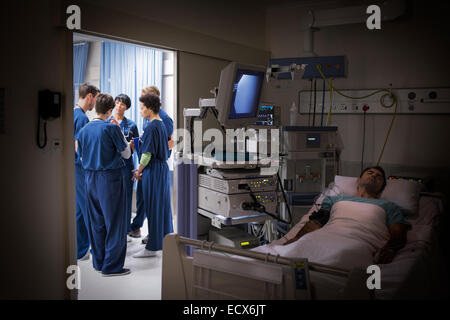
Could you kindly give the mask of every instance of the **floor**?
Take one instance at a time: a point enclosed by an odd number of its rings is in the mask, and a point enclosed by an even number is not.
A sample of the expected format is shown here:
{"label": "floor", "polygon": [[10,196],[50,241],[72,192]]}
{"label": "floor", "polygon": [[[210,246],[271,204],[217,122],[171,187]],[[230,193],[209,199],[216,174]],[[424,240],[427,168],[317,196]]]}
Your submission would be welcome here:
{"label": "floor", "polygon": [[[78,264],[80,268],[81,280],[81,287],[78,294],[78,300],[161,300],[161,294],[162,256],[162,251],[158,252],[157,257],[145,258],[133,258],[132,255],[145,247],[141,242],[142,238],[133,238],[127,247],[127,254],[124,267],[130,269],[131,273],[124,276],[108,277],[104,277],[93,269],[92,264],[92,258],[86,261],[79,261]],[[144,227],[140,230],[143,236],[147,235],[147,221],[144,221]],[[176,219],[174,219],[174,228],[176,225]]]}

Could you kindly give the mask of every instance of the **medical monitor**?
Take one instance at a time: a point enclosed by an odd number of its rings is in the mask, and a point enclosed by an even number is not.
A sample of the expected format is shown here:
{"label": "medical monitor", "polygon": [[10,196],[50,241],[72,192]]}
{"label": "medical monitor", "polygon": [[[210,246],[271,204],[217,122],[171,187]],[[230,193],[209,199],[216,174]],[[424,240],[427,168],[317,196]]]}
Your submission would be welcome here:
{"label": "medical monitor", "polygon": [[216,102],[216,108],[218,111],[218,121],[226,128],[240,128],[254,124],[257,120],[259,103],[265,74],[265,67],[259,66],[242,64],[233,62],[223,69],[221,73],[219,87]]}

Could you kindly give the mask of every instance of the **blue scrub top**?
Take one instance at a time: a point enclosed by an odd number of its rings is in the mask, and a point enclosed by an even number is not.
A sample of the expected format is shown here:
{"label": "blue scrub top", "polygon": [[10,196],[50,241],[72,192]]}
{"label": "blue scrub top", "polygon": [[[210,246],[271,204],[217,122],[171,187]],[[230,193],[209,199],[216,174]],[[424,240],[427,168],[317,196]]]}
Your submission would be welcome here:
{"label": "blue scrub top", "polygon": [[[74,109],[74,139],[78,141],[78,136],[79,132],[89,121],[89,120],[85,113],[81,108],[78,107]],[[76,152],[75,155],[75,164],[81,165],[81,161],[78,152]]]}
{"label": "blue scrub top", "polygon": [[[166,134],[167,132],[167,137],[171,136],[173,133],[173,121],[163,109],[160,109],[159,116],[163,122],[165,126]],[[150,123],[151,121],[147,118],[144,118],[143,121],[143,127],[144,133],[146,128]],[[168,157],[170,157],[172,150],[169,150]]]}
{"label": "blue scrub top", "polygon": [[[129,142],[133,139],[139,137],[139,134],[137,126],[133,121],[124,117],[124,118],[120,124],[120,129],[124,135],[127,142]],[[126,164],[130,165],[128,166],[133,166],[133,158],[132,156],[128,159],[124,159]]]}
{"label": "blue scrub top", "polygon": [[169,156],[167,130],[163,121],[155,119],[148,124],[141,139],[142,140],[142,144],[140,148],[141,153],[151,152],[151,161],[166,161]]}
{"label": "blue scrub top", "polygon": [[78,134],[79,152],[84,170],[93,170],[98,171],[118,169],[124,167],[124,162],[120,153],[124,151],[127,146],[123,134],[118,126],[107,121],[99,120],[95,120],[88,123]]}
{"label": "blue scrub top", "polygon": [[[160,109],[159,116],[163,122],[166,128],[166,132],[168,137],[172,135],[173,133],[173,121],[163,109]],[[151,122],[148,118],[144,118],[143,121],[143,128],[144,132],[146,128],[150,123]]]}

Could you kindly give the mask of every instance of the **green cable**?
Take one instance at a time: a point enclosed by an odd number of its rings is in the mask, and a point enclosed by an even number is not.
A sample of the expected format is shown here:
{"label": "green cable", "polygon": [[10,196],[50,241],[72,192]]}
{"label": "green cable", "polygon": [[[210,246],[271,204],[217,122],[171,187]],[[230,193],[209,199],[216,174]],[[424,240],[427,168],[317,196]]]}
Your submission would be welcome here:
{"label": "green cable", "polygon": [[[387,92],[380,97],[380,105],[385,108],[392,108],[395,104],[394,112],[388,131],[386,136],[385,141],[377,162],[377,167],[381,161],[387,142],[388,141],[393,124],[396,117],[398,104],[397,97],[388,90],[384,89],[377,90],[365,96],[361,97],[355,97],[349,96],[344,94],[334,87],[332,83],[326,78],[322,72],[322,66],[319,64],[316,66],[322,78],[326,81],[329,86],[331,91],[329,96],[331,97],[333,91],[335,91],[342,96],[351,99],[364,99],[378,93]],[[391,96],[393,101],[391,105],[385,105],[383,102],[384,97]],[[331,116],[331,112],[329,112],[329,117],[328,122],[330,123]],[[330,105],[330,111],[332,106]],[[332,99],[329,100],[332,102]]]}

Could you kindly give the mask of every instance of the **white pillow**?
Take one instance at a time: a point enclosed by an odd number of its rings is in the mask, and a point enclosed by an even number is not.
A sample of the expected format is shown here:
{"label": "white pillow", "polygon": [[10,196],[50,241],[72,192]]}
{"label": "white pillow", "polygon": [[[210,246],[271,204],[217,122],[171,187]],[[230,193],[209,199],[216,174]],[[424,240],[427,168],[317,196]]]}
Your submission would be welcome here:
{"label": "white pillow", "polygon": [[[418,211],[421,186],[419,183],[405,180],[387,180],[386,186],[380,198],[386,200],[393,202],[403,209],[403,212],[405,216],[415,215]],[[335,175],[334,185],[332,189],[333,193],[340,194],[356,195],[357,189],[357,177],[350,177]]]}
{"label": "white pillow", "polygon": [[357,191],[357,177],[351,177],[335,175],[334,184],[333,190],[338,194],[356,195]]}
{"label": "white pillow", "polygon": [[421,189],[421,185],[419,183],[405,180],[387,180],[387,184],[380,198],[382,199],[391,201],[397,204],[404,211],[404,215],[414,215],[418,213],[420,193]]}

